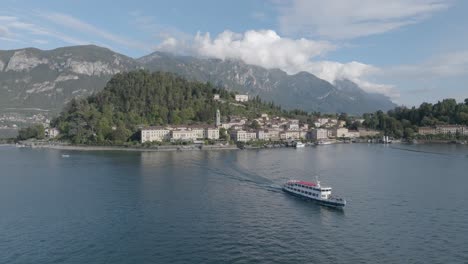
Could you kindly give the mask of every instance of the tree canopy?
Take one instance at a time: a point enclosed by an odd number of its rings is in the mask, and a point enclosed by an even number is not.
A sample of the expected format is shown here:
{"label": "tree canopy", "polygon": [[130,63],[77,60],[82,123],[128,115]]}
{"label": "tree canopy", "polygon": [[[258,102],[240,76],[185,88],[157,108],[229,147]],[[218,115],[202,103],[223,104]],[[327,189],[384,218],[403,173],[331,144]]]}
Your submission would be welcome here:
{"label": "tree canopy", "polygon": [[[242,104],[235,102],[235,93],[224,89],[215,87],[208,83],[189,81],[173,74],[158,72],[150,73],[146,71],[140,70],[132,72],[116,74],[101,92],[84,99],[73,99],[65,108],[58,118],[53,120],[52,125],[59,129],[63,138],[71,141],[76,144],[93,144],[122,143],[126,141],[138,139],[138,129],[143,126],[172,124],[172,125],[201,123],[206,124],[214,124],[216,109],[220,109],[223,116],[235,115],[250,118],[254,118],[263,113],[274,115],[296,117],[300,114],[305,114],[304,119],[311,119],[307,114],[298,110],[292,111],[286,111],[271,102],[264,102],[257,96]],[[213,94],[220,94],[220,100],[213,100]]]}
{"label": "tree canopy", "polygon": [[384,131],[386,135],[397,137],[411,138],[414,133],[416,132],[418,127],[425,126],[431,126],[451,124],[468,125],[468,98],[462,103],[457,103],[455,99],[445,99],[434,104],[423,103],[417,108],[398,107],[385,113],[380,111],[363,115],[365,127]]}

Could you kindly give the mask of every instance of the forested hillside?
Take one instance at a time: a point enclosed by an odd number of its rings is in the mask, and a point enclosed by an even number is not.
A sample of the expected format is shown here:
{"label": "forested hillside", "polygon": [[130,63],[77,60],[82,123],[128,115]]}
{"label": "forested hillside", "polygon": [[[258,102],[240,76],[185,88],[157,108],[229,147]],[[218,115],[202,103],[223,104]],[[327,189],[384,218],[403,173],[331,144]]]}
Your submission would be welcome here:
{"label": "forested hillside", "polygon": [[435,104],[427,103],[423,103],[417,108],[396,107],[396,108],[385,113],[380,111],[370,114],[364,114],[363,117],[365,120],[363,124],[366,127],[374,129],[383,130],[388,136],[411,138],[416,131],[417,133],[417,127],[424,126],[431,126],[449,124],[468,125],[468,99],[466,99],[461,103],[457,103],[455,99],[445,99]]}
{"label": "forested hillside", "polygon": [[[264,103],[257,97],[245,103],[241,104],[234,102],[235,93],[214,87],[210,84],[188,81],[174,74],[157,72],[153,73],[141,70],[132,72],[116,74],[101,92],[83,99],[74,99],[68,104],[58,118],[52,121],[52,125],[59,128],[63,138],[76,143],[119,143],[131,140],[136,140],[138,129],[143,126],[173,124],[213,124],[215,116],[216,109],[220,109],[222,116],[239,115],[247,117],[255,117],[261,113],[289,116],[308,115],[300,111],[285,111],[272,103]],[[221,101],[212,100],[215,93],[220,94]]]}

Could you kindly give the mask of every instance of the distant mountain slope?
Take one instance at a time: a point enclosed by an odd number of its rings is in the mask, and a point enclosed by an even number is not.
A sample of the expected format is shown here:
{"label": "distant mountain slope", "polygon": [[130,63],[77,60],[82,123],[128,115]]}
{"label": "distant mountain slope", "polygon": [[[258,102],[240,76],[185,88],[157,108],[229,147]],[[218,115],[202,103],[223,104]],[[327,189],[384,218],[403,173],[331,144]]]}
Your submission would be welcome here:
{"label": "distant mountain slope", "polygon": [[46,51],[31,48],[11,51],[0,51],[0,108],[38,108],[52,110],[60,110],[64,104],[74,97],[85,96],[102,89],[110,78],[116,73],[136,68],[137,63],[133,59],[104,48],[93,46],[75,46]]}
{"label": "distant mountain slope", "polygon": [[106,83],[115,73],[143,68],[153,71],[164,71],[176,73],[188,79],[206,82],[251,95],[259,95],[262,99],[280,104],[285,108],[299,108],[309,111],[360,113],[374,111],[379,109],[386,110],[395,106],[386,96],[367,94],[355,84],[349,81],[338,81],[335,86],[309,73],[303,72],[294,75],[290,75],[278,69],[269,69],[247,64],[241,61],[198,58],[187,56],[181,56],[160,52],[156,52],[138,59],[133,59],[104,48],[91,45],[83,46],[66,47],[48,51],[44,51],[33,48],[9,51],[0,51],[0,108],[37,108],[60,111],[64,104],[74,97],[82,97],[103,89]]}
{"label": "distant mountain slope", "polygon": [[378,109],[387,110],[396,106],[388,97],[376,94],[368,94],[351,81],[347,80],[337,81],[335,86],[307,72],[301,72],[291,76],[279,69],[266,69],[258,66],[250,65],[238,60],[203,59],[187,56],[181,56],[160,52],[155,52],[138,60],[146,68],[152,71],[167,71],[176,73],[193,80],[206,81],[229,89],[260,96],[264,100],[273,101],[287,108],[298,108],[309,111],[361,113],[374,111]]}

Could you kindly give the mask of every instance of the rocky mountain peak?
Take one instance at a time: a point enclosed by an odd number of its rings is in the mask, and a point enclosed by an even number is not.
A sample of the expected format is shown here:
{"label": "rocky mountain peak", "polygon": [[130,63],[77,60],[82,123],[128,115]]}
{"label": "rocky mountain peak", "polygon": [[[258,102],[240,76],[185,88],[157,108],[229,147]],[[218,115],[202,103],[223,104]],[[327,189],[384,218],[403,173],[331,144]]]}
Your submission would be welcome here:
{"label": "rocky mountain peak", "polygon": [[175,73],[190,80],[208,82],[227,89],[254,96],[259,95],[262,99],[280,104],[285,108],[300,108],[307,111],[360,113],[374,111],[378,109],[386,110],[394,106],[388,98],[378,95],[371,96],[354,84],[340,82],[335,85],[306,72],[290,75],[279,69],[269,69],[247,64],[240,60],[228,59],[224,60],[183,56],[162,52],[154,52],[137,60],[95,45],[82,46],[66,47],[44,51],[30,48],[18,50],[0,51],[0,103],[1,107],[29,108],[33,107],[55,111],[60,111],[64,104],[74,97],[85,96],[102,89],[110,78],[117,73],[142,68],[152,71],[162,71]]}

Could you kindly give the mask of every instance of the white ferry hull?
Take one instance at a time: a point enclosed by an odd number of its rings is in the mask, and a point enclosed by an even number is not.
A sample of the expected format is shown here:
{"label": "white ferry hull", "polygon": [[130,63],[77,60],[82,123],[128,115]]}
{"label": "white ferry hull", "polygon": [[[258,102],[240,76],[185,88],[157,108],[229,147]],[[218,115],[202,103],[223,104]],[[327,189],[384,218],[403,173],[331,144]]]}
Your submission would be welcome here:
{"label": "white ferry hull", "polygon": [[336,208],[343,208],[346,204],[346,200],[340,197],[335,196],[331,194],[332,187],[325,187],[321,186],[319,181],[315,182],[317,183],[295,180],[290,180],[282,186],[282,190],[288,193],[306,200],[311,200],[323,205]]}
{"label": "white ferry hull", "polygon": [[282,188],[284,192],[295,196],[300,198],[313,201],[325,206],[336,208],[344,208],[346,204],[347,203],[340,203],[334,202],[327,200],[323,199],[319,199],[307,196],[302,195],[288,190],[286,188]]}

